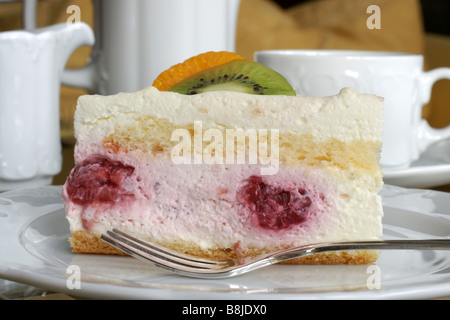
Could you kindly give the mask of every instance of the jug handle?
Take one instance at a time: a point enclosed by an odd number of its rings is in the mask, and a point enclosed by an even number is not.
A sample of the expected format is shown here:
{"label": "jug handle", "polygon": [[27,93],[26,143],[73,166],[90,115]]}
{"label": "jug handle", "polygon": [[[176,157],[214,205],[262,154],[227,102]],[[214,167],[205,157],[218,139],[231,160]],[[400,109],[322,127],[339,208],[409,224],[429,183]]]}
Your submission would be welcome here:
{"label": "jug handle", "polygon": [[[68,86],[82,88],[87,90],[91,92],[95,92],[97,90],[96,85],[97,82],[96,79],[98,73],[97,70],[95,61],[90,61],[85,67],[79,68],[66,68],[62,71],[61,78],[61,83]],[[86,45],[93,46],[95,42],[95,38],[94,34],[92,30],[88,25],[83,22],[77,22],[73,24],[84,31],[83,35],[84,41],[78,42],[78,47],[80,45]]]}

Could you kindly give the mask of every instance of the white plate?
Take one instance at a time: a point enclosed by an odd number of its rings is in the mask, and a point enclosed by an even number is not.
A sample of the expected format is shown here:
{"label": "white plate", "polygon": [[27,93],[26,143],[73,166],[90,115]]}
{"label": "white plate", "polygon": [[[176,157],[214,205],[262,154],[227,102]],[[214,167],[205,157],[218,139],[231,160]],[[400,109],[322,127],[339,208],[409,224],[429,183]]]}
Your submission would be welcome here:
{"label": "white plate", "polygon": [[[52,186],[4,193],[0,195],[0,278],[23,283],[48,290],[86,298],[157,299],[356,299],[430,298],[450,296],[450,251],[384,251],[375,265],[356,266],[318,266],[276,265],[238,277],[226,280],[201,280],[181,277],[145,264],[131,257],[73,254],[70,250],[67,240],[69,231],[60,197],[61,188]],[[383,190],[385,212],[384,231],[386,238],[415,238],[446,237],[450,236],[450,194],[423,190],[408,190],[396,187],[386,186]],[[81,282],[76,282],[76,273],[71,272],[76,268],[81,272]],[[81,288],[72,288],[69,286],[78,283]],[[380,283],[380,289],[368,287]]]}
{"label": "white plate", "polygon": [[384,181],[388,184],[405,187],[414,188],[426,188],[439,186],[449,184],[450,182],[450,140],[445,140],[431,146],[423,153],[419,159],[414,162],[407,168],[395,169],[383,169],[384,177]]}

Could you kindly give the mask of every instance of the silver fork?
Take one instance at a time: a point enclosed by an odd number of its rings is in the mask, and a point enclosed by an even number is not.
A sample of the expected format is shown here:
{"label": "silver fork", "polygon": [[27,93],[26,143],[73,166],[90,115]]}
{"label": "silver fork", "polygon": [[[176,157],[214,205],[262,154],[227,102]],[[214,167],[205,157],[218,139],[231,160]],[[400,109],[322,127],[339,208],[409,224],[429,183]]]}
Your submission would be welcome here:
{"label": "silver fork", "polygon": [[180,275],[197,278],[208,279],[215,279],[228,278],[243,274],[266,266],[296,258],[325,252],[355,250],[450,250],[450,239],[397,240],[381,240],[365,241],[320,243],[291,248],[267,254],[246,258],[241,258],[218,261],[214,261],[205,259],[201,259],[173,251],[153,243],[146,242],[126,234],[116,229],[112,229],[101,235],[101,239],[106,242],[124,252],[134,257]]}

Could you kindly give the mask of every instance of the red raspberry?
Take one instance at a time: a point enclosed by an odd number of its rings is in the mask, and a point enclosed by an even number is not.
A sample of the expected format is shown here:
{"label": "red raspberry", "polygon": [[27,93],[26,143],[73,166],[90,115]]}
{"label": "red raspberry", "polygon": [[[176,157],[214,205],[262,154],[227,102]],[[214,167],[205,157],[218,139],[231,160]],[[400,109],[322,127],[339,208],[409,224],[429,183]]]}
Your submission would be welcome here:
{"label": "red raspberry", "polygon": [[71,172],[66,185],[69,198],[75,203],[82,205],[94,205],[98,203],[109,204],[116,203],[125,199],[133,198],[135,196],[123,188],[124,181],[130,177],[134,171],[134,167],[126,165],[119,161],[114,161],[102,156],[96,156],[84,161],[81,165],[77,165]]}
{"label": "red raspberry", "polygon": [[238,194],[238,200],[254,214],[256,215],[260,227],[268,229],[277,230],[285,229],[295,225],[303,223],[308,217],[312,203],[311,197],[304,188],[296,188],[287,190],[264,183],[262,177],[252,176],[247,181]]}

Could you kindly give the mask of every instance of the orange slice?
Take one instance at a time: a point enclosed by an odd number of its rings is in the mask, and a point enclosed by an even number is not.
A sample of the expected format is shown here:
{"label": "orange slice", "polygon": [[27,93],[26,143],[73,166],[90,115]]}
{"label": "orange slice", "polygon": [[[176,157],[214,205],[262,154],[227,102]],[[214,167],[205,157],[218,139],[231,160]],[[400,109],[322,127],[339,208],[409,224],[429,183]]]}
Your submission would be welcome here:
{"label": "orange slice", "polygon": [[216,52],[210,51],[190,58],[181,63],[175,65],[163,72],[154,80],[153,85],[156,88],[161,91],[165,91],[175,84],[201,71],[238,59],[246,59],[232,52],[224,51]]}

